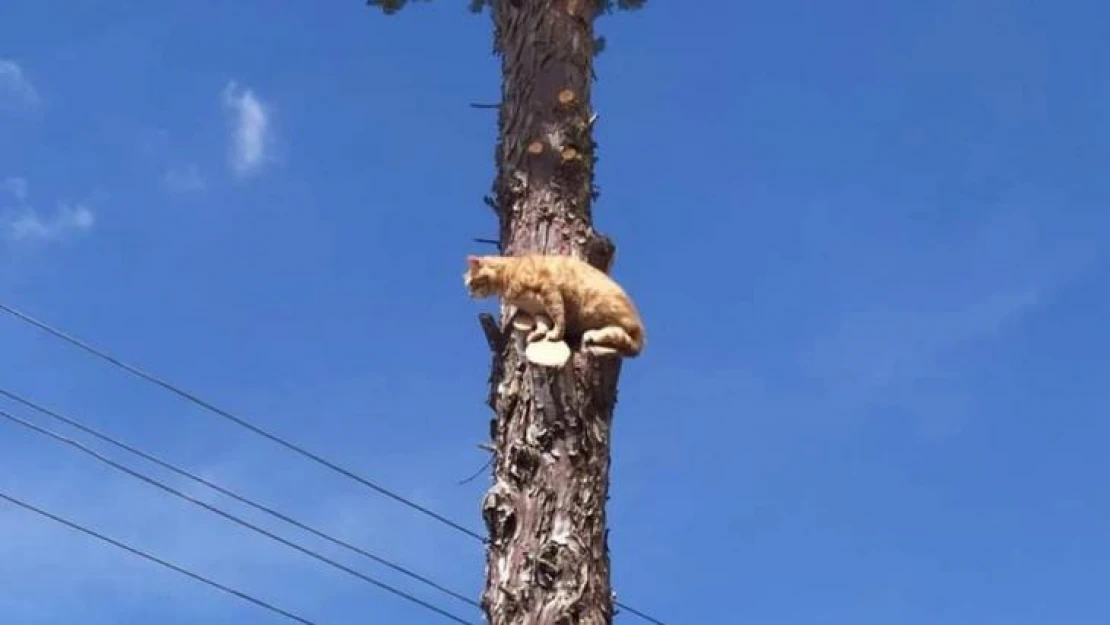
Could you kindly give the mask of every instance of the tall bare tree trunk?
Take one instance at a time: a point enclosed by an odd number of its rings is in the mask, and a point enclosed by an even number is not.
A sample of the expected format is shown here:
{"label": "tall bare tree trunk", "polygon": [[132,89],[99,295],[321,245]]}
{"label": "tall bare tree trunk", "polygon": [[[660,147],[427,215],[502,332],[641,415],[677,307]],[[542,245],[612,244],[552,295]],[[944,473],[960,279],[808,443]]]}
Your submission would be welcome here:
{"label": "tall bare tree trunk", "polygon": [[[613,613],[605,509],[608,496],[611,422],[621,361],[577,353],[563,370],[533,366],[522,357],[522,338],[511,333],[503,311],[500,325],[485,319],[494,354],[489,403],[497,414],[492,426],[496,449],[495,482],[483,501],[483,513],[490,535],[483,605],[491,625],[610,625]],[[494,203],[500,222],[500,243],[504,254],[535,252],[578,256],[607,271],[613,256],[613,244],[591,228],[594,152],[590,95],[594,46],[593,22],[598,8],[594,0],[499,0],[493,3],[496,49],[502,58],[503,84]]]}

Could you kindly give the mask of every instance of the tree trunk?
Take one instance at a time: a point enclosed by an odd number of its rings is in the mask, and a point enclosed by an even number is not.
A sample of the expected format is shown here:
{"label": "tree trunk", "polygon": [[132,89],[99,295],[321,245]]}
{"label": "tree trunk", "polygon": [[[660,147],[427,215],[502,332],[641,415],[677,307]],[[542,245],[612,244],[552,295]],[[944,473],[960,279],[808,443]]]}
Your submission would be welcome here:
{"label": "tree trunk", "polygon": [[[523,337],[512,333],[503,309],[501,324],[485,319],[493,352],[489,403],[497,415],[491,426],[496,449],[494,483],[483,501],[483,515],[488,529],[487,578],[482,603],[490,625],[609,625],[613,620],[605,508],[608,496],[611,422],[621,361],[575,353],[564,369],[547,369],[529,364],[523,357]],[[577,256],[607,271],[613,256],[613,245],[591,228],[594,152],[590,95],[594,46],[593,23],[597,9],[595,0],[499,0],[493,3],[495,49],[502,59],[503,83],[493,203],[499,217],[501,253],[512,255],[534,252]],[[574,350],[577,337],[566,337]]]}

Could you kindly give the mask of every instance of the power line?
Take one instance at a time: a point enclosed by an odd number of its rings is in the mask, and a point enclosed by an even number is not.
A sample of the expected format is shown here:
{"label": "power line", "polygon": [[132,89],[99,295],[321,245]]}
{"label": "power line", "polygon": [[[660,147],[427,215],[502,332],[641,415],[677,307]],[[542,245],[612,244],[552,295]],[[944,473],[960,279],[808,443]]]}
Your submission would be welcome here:
{"label": "power line", "polygon": [[657,625],[666,625],[665,623],[643,612],[626,605],[619,602],[615,601],[615,605],[620,609],[639,617],[644,620],[648,621]]}
{"label": "power line", "polygon": [[[138,377],[163,388],[210,412],[226,419],[358,483],[444,524],[484,544],[486,540],[481,534],[445,517],[312,452],[210,403],[193,394],[121,360],[26,313],[0,302],[0,310],[51,335],[87,352]],[[663,622],[616,600],[615,606],[657,625],[667,625]]]}
{"label": "power line", "polygon": [[0,491],[0,498],[20,508],[50,519],[71,529],[95,538],[132,554],[170,569],[224,592],[232,595],[289,619],[307,625],[318,625],[314,622],[306,619],[242,592],[200,575],[109,537],[39,508]]}
{"label": "power line", "polygon": [[0,409],[0,417],[74,448],[94,458],[103,463],[193,504],[204,508],[231,521],[298,551],[413,603],[463,625],[477,625],[472,622],[444,610],[432,604],[311,550],[189,495],[139,472],[122,465],[75,440],[69,438],[4,411]]}
{"label": "power line", "polygon": [[461,532],[484,542],[484,536],[363,477],[227,411],[207,402],[201,398],[155,376],[122,361],[29,315],[0,302],[0,309],[46,332],[135,375],[159,386],[205,409],[288,449],[392,499],[456,529]]}
{"label": "power line", "polygon": [[257,502],[217,484],[101,432],[72,417],[63,415],[6,389],[0,388],[1,395],[43,414],[77,429],[114,446],[129,452],[185,478],[201,484],[251,507],[266,513],[314,535],[388,567],[411,578],[419,581],[473,607],[481,607],[478,602],[458,592],[445,587],[426,577],[391,561],[322,531],[287,515]]}

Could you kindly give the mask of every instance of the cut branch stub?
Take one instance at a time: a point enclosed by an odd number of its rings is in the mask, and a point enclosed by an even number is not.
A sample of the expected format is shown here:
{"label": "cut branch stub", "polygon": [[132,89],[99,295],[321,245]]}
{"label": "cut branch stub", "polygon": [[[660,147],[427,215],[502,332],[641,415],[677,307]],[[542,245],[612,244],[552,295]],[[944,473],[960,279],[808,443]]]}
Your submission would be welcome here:
{"label": "cut branch stub", "polygon": [[570,89],[563,89],[558,95],[558,100],[560,104],[565,105],[570,104],[575,101],[576,97],[575,92]]}
{"label": "cut branch stub", "polygon": [[488,313],[480,313],[479,320],[491,352],[495,354],[500,352],[504,339],[503,335],[493,316]]}
{"label": "cut branch stub", "polygon": [[565,341],[554,341],[542,339],[528,344],[525,350],[525,356],[531,363],[545,367],[560,368],[564,366],[570,358],[571,352]]}
{"label": "cut branch stub", "polygon": [[[571,352],[569,347],[565,341],[552,341],[542,338],[528,343],[525,348],[525,357],[534,364],[546,367],[562,368],[570,358]],[[533,315],[525,311],[519,310],[512,317],[511,326],[516,330],[522,332],[530,332],[534,330],[540,333],[545,333],[553,326],[550,318],[543,314]]]}
{"label": "cut branch stub", "polygon": [[529,153],[534,155],[538,155],[542,153],[544,149],[543,143],[540,141],[534,141],[529,144],[527,149]]}
{"label": "cut branch stub", "polygon": [[525,332],[532,330],[536,326],[535,321],[531,314],[519,310],[513,315],[511,323],[515,330]]}

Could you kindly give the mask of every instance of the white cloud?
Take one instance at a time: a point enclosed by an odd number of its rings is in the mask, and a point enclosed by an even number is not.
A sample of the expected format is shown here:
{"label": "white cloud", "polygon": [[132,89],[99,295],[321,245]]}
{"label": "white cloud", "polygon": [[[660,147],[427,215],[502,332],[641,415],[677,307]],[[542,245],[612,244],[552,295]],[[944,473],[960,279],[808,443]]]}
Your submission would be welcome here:
{"label": "white cloud", "polygon": [[45,217],[38,211],[30,207],[26,207],[5,219],[3,225],[5,233],[10,240],[21,241],[35,241],[56,240],[77,233],[88,231],[95,223],[95,214],[87,207],[81,204],[71,205],[63,204],[50,217]]}
{"label": "white cloud", "polygon": [[35,108],[41,103],[41,99],[36,89],[25,75],[21,66],[12,60],[0,59],[0,108],[23,109]]}
{"label": "white cloud", "polygon": [[268,158],[272,140],[272,126],[267,105],[250,89],[241,87],[233,80],[225,88],[223,94],[224,105],[229,111],[232,117],[232,130],[230,156],[230,165],[236,174],[242,176],[258,171]]}
{"label": "white cloud", "polygon": [[199,169],[195,164],[191,164],[184,166],[171,168],[164,173],[162,177],[162,185],[168,191],[174,193],[186,193],[200,191],[204,190],[207,185],[205,178]]}
{"label": "white cloud", "polygon": [[11,204],[0,204],[0,232],[8,241],[25,242],[59,240],[72,235],[86,232],[94,226],[96,219],[94,212],[83,203],[61,204],[51,215],[47,215],[27,202],[28,192],[28,183],[24,178],[11,177],[3,180],[0,190],[5,191],[15,203]]}

